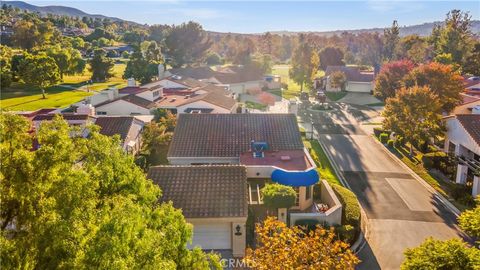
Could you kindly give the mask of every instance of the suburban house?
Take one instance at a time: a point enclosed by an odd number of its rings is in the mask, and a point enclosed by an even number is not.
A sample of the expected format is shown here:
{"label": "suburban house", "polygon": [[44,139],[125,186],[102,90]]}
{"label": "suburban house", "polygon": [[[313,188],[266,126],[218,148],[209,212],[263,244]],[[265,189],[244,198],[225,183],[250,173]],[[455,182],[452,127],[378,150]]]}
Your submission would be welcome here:
{"label": "suburban house", "polygon": [[455,107],[451,114],[455,115],[460,114],[470,114],[474,112],[476,110],[480,110],[480,97],[470,95],[465,93],[461,93],[462,101],[460,104]]}
{"label": "suburban house", "polygon": [[79,135],[85,137],[89,134],[89,126],[94,124],[100,127],[99,132],[104,135],[111,136],[118,135],[120,138],[122,148],[127,152],[134,155],[137,154],[141,147],[141,134],[145,125],[153,119],[153,116],[95,116],[91,114],[67,113],[55,113],[54,111],[38,114],[31,118],[32,126],[32,133],[39,129],[41,125],[47,121],[52,121],[56,115],[60,116],[71,126],[75,126],[79,128]]}
{"label": "suburban house", "polygon": [[469,77],[465,77],[463,81],[464,81],[464,84],[466,92],[468,95],[480,97],[480,77],[478,76],[471,76]]}
{"label": "suburban house", "polygon": [[[232,250],[234,256],[243,256],[245,244],[245,223],[247,216],[243,209],[245,205],[252,207],[263,205],[261,189],[268,183],[277,183],[294,187],[297,194],[296,204],[290,209],[278,209],[279,219],[290,224],[297,224],[298,220],[311,219],[332,224],[340,224],[342,206],[327,183],[322,180],[322,202],[328,205],[328,209],[321,209],[313,199],[313,186],[320,180],[315,164],[303,144],[295,114],[180,114],[167,156],[171,166],[152,167],[148,176],[162,188],[165,202],[171,200],[175,206],[188,213],[193,210],[195,214],[186,214],[187,218],[194,226],[194,235],[193,246],[199,246],[203,249],[225,249]],[[236,210],[225,205],[236,205]],[[172,189],[172,185],[180,187]]]}
{"label": "suburban house", "polygon": [[236,165],[207,165],[203,166],[161,166],[151,167],[147,177],[152,180],[162,188],[162,202],[172,201],[175,208],[180,208],[187,221],[194,226],[192,245],[188,247],[199,246],[206,250],[231,250],[234,257],[242,257],[246,248],[245,235],[245,225],[248,213],[246,170],[244,166]]}
{"label": "suburban house", "polygon": [[450,153],[458,157],[459,161],[456,178],[457,183],[465,184],[468,181],[473,181],[472,192],[473,197],[480,194],[480,134],[480,112],[476,114],[464,114],[452,115],[444,118],[446,122],[447,129],[444,148],[445,152]]}
{"label": "suburban house", "polygon": [[174,75],[141,86],[137,86],[130,79],[128,86],[119,90],[115,89],[109,89],[86,99],[86,103],[91,104],[95,107],[96,115],[146,115],[151,114],[154,109],[168,109],[175,113],[229,113],[237,111],[237,104],[233,97],[223,88],[193,79]]}
{"label": "suburban house", "polygon": [[359,67],[343,66],[328,66],[325,72],[325,76],[321,78],[316,80],[315,85],[322,88],[327,91],[340,91],[343,89],[337,88],[332,88],[330,81],[330,75],[335,72],[339,71],[344,73],[347,81],[344,90],[350,92],[372,93],[374,85],[374,72],[366,72],[360,71]]}
{"label": "suburban house", "polygon": [[170,74],[189,77],[205,82],[224,87],[237,96],[248,93],[249,90],[260,90],[264,85],[264,77],[258,70],[251,68],[246,68],[242,66],[229,66],[225,67],[220,67],[216,70],[211,69],[210,67],[192,67],[172,69],[167,71]]}

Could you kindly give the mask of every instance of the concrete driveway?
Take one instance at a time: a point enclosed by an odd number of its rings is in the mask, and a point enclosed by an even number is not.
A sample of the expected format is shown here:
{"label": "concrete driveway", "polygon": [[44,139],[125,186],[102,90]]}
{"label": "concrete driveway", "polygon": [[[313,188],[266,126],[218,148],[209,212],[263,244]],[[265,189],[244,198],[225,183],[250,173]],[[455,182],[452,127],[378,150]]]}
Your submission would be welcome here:
{"label": "concrete driveway", "polygon": [[371,128],[366,128],[361,123],[377,115],[376,113],[341,104],[337,110],[328,114],[323,113],[315,114],[309,113],[304,115],[309,121],[313,120],[315,129],[319,134],[319,140],[324,144],[352,190],[357,196],[368,218],[368,226],[367,243],[358,255],[362,261],[358,269],[399,269],[404,258],[403,253],[406,248],[417,246],[428,237],[433,237],[439,239],[448,239],[463,236],[455,224],[456,217],[444,206],[439,199],[417,180],[379,145],[370,134]]}

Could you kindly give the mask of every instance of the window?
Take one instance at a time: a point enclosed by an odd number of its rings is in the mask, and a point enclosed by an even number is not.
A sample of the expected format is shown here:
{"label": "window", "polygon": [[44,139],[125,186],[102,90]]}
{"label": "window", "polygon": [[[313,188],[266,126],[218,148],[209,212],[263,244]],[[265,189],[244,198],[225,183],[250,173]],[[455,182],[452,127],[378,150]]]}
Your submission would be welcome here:
{"label": "window", "polygon": [[153,91],[153,97],[155,97],[159,96],[159,91]]}
{"label": "window", "polygon": [[107,115],[107,112],[103,111],[97,111],[96,114],[99,115]]}
{"label": "window", "polygon": [[306,189],[306,200],[307,200],[311,199],[312,191],[312,187],[314,186],[307,186]]}

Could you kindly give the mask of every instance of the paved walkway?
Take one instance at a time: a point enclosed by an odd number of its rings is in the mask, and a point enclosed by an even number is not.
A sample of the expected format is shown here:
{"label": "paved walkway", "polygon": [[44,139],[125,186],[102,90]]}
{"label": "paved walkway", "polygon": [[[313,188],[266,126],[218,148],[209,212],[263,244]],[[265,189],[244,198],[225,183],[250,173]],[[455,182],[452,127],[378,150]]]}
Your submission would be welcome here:
{"label": "paved walkway", "polygon": [[406,248],[417,246],[429,236],[440,239],[448,239],[462,236],[455,223],[456,218],[450,211],[446,209],[436,196],[430,192],[378,144],[371,135],[371,126],[362,125],[361,122],[368,122],[370,118],[375,117],[378,113],[373,110],[364,110],[345,105],[340,105],[335,112],[329,113],[308,114],[302,116],[313,119],[316,130],[319,134],[319,139],[326,147],[352,190],[357,196],[368,218],[369,229],[366,246],[360,251],[359,256],[362,261],[358,269],[399,269],[400,265],[404,258],[402,253]]}

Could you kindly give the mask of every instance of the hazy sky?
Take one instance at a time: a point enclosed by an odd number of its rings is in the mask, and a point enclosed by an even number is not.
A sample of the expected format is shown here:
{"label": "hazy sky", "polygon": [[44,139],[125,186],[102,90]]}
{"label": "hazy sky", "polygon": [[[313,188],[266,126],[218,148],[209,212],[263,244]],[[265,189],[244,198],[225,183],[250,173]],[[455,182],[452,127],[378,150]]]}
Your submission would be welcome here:
{"label": "hazy sky", "polygon": [[112,16],[141,23],[154,24],[177,24],[191,20],[199,22],[208,30],[226,32],[253,33],[282,30],[299,31],[321,31],[355,29],[389,26],[395,18],[401,26],[443,20],[448,10],[457,9],[469,11],[474,20],[480,18],[480,0],[464,1],[365,1],[204,1],[163,0],[138,1],[111,1],[107,0],[87,1],[82,0],[72,1],[31,1],[27,3],[38,5],[62,5],[78,8],[88,13]]}

